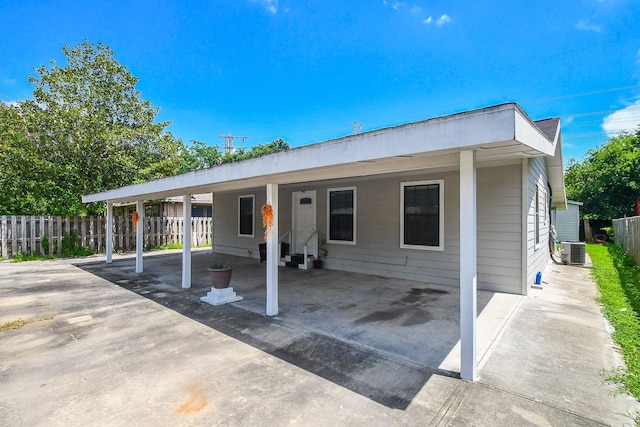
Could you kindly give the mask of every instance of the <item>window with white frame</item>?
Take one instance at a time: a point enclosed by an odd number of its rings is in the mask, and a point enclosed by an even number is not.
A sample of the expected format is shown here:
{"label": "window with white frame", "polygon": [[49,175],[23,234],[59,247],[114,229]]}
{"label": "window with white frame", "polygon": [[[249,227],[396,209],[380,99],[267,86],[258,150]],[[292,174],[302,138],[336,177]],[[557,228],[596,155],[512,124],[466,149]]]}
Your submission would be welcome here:
{"label": "window with white frame", "polygon": [[356,244],[356,187],[345,187],[343,188],[332,188],[328,189],[328,213],[327,218],[328,224],[327,228],[328,232],[327,241],[333,243],[352,244]]}
{"label": "window with white frame", "polygon": [[245,237],[254,237],[254,195],[241,195],[238,200],[238,235]]}
{"label": "window with white frame", "polygon": [[444,250],[444,180],[421,181],[401,183],[401,201],[400,206],[401,210],[400,233],[401,238],[400,245],[403,248],[430,250]]}

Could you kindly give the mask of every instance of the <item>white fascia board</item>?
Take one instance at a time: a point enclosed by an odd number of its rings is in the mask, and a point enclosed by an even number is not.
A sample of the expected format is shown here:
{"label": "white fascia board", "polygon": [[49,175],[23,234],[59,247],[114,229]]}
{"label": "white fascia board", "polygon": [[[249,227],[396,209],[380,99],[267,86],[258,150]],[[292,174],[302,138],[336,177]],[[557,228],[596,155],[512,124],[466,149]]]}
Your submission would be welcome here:
{"label": "white fascia board", "polygon": [[545,158],[546,162],[547,174],[552,191],[552,207],[553,207],[559,210],[567,210],[567,198],[564,177],[562,149],[561,137],[559,131],[556,136],[554,156]]}
{"label": "white fascia board", "polygon": [[327,169],[327,179],[331,179],[331,168],[343,168],[351,164],[429,153],[448,152],[491,146],[491,144],[515,139],[515,119],[520,108],[517,104],[511,103],[421,121],[349,136],[296,148],[262,157],[227,164],[143,183],[83,196],[83,202],[114,201],[126,201],[140,198],[149,199],[200,192],[205,188],[231,182],[245,181],[263,177],[274,183],[287,184],[287,174],[295,175],[305,171]]}
{"label": "white fascia board", "polygon": [[518,107],[516,110],[516,119],[515,123],[516,135],[515,139],[520,142],[530,147],[534,150],[545,156],[545,160],[547,172],[547,176],[552,192],[552,206],[557,209],[565,211],[567,202],[564,180],[561,135],[559,122],[555,134],[551,142],[548,138],[522,109]]}
{"label": "white fascia board", "polygon": [[516,108],[515,129],[515,137],[514,139],[545,155],[554,156],[557,142],[558,140],[558,132],[556,132],[556,136],[552,142],[547,137],[526,113],[519,107]]}

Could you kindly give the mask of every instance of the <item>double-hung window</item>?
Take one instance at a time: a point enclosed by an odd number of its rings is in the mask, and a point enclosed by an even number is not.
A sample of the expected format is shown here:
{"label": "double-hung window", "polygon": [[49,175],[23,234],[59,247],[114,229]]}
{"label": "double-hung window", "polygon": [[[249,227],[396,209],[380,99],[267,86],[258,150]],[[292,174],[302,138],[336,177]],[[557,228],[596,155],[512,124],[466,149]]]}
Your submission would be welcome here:
{"label": "double-hung window", "polygon": [[333,243],[352,244],[356,244],[356,187],[346,187],[342,188],[332,188],[328,189],[328,228],[328,236],[327,241]]}
{"label": "double-hung window", "polygon": [[444,234],[444,180],[430,180],[428,181],[421,181],[401,183],[401,197],[400,246],[404,248],[430,250],[444,250],[443,238]]}
{"label": "double-hung window", "polygon": [[238,210],[239,214],[238,225],[238,235],[244,237],[254,237],[254,195],[241,195],[238,200]]}

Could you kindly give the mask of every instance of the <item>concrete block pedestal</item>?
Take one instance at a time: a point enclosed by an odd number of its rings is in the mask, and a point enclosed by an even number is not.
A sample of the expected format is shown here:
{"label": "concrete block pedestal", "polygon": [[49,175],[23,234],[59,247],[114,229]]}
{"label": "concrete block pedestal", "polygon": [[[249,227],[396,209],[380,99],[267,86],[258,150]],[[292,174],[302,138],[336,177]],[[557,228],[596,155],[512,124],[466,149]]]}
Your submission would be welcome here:
{"label": "concrete block pedestal", "polygon": [[210,304],[216,306],[228,303],[240,301],[244,298],[238,295],[234,292],[232,287],[225,288],[219,289],[212,287],[206,296],[200,298],[202,301]]}

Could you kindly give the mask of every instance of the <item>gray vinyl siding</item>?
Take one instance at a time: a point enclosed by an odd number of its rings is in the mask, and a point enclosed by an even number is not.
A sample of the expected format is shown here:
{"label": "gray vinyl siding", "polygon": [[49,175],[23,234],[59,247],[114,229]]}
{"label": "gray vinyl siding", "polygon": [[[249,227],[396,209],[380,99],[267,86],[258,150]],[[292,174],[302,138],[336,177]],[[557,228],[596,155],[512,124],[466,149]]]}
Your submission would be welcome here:
{"label": "gray vinyl siding", "polygon": [[[262,188],[257,189],[249,189],[236,193],[215,193],[214,200],[215,205],[213,218],[214,230],[213,248],[215,252],[224,253],[239,256],[250,256],[255,258],[259,258],[258,249],[258,244],[264,241],[260,207],[266,202],[266,191]],[[238,197],[241,196],[254,195],[254,237],[238,236],[239,224]]]}
{"label": "gray vinyl siding", "polygon": [[[321,182],[300,186],[281,186],[279,190],[279,237],[291,228],[291,203],[293,191],[316,190],[317,210],[317,229],[327,235],[327,188],[355,186],[357,190],[357,245],[327,244],[328,255],[324,262],[326,268],[414,280],[430,283],[459,286],[459,203],[459,172],[453,171],[444,173],[429,173]],[[521,165],[477,169],[478,288],[513,293],[521,293],[522,238]],[[400,249],[400,192],[402,182],[429,180],[444,179],[444,251]],[[214,239],[214,251],[258,258],[257,247],[263,240],[260,207],[265,201],[265,188],[233,193],[215,194]],[[240,194],[256,194],[255,238],[237,237],[237,199]]]}
{"label": "gray vinyl siding", "polygon": [[579,241],[579,205],[574,202],[568,201],[566,210],[556,211],[556,219],[557,241]]}
{"label": "gray vinyl siding", "polygon": [[[547,182],[546,165],[544,158],[531,158],[528,163],[528,173],[527,202],[526,206],[527,214],[527,286],[533,283],[537,272],[542,272],[549,260],[548,239],[550,220],[548,209],[549,209],[549,190]],[[539,207],[540,221],[540,241],[536,244],[536,220],[535,203],[536,187],[541,193],[541,203]]]}
{"label": "gray vinyl siding", "polygon": [[521,219],[522,215],[521,164],[501,167],[477,169],[477,217],[478,247],[477,251],[478,261],[478,288],[481,289],[521,294],[522,268],[522,230]]}

